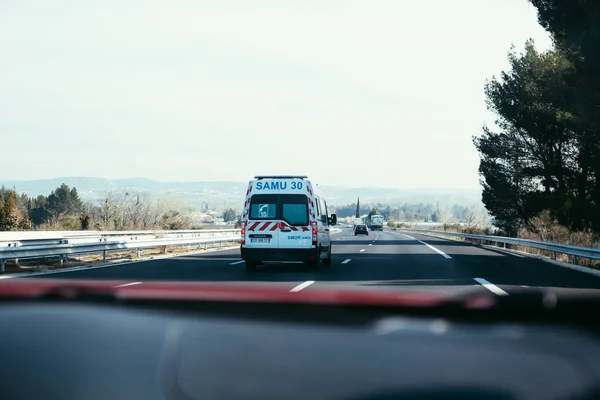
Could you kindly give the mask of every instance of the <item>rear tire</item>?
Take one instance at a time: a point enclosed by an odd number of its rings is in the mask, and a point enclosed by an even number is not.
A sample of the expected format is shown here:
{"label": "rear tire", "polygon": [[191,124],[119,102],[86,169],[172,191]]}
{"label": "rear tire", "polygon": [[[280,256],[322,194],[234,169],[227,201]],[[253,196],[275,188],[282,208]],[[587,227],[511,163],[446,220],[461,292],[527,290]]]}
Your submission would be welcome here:
{"label": "rear tire", "polygon": [[248,272],[255,272],[257,269],[258,262],[256,261],[246,260],[245,265],[247,273]]}

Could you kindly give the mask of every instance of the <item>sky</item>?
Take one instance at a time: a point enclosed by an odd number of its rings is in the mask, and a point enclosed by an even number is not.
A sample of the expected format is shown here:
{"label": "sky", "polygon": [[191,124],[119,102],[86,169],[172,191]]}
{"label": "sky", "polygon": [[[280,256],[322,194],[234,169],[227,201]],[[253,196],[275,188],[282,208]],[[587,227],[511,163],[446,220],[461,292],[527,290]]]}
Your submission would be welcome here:
{"label": "sky", "polygon": [[485,123],[492,125],[495,117],[486,109],[483,90],[485,81],[508,67],[507,54],[512,43],[520,50],[528,38],[534,38],[539,50],[551,47],[549,36],[537,23],[535,8],[525,0],[301,0],[212,0],[138,0],[0,0],[0,180],[22,180],[82,176],[113,179],[139,177],[165,181],[246,181],[258,174],[302,174],[323,185],[404,188],[479,188],[478,155],[471,141]]}

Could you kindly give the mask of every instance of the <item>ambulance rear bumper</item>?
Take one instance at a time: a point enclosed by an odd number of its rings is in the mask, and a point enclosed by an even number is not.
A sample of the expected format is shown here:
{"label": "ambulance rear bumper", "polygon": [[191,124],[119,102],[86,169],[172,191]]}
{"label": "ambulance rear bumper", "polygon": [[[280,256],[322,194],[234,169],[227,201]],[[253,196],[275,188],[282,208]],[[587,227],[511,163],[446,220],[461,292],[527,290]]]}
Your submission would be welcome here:
{"label": "ambulance rear bumper", "polygon": [[256,261],[309,261],[317,259],[317,250],[313,248],[297,249],[298,248],[288,249],[278,249],[256,248],[248,248],[240,247],[241,251],[241,256],[243,260]]}

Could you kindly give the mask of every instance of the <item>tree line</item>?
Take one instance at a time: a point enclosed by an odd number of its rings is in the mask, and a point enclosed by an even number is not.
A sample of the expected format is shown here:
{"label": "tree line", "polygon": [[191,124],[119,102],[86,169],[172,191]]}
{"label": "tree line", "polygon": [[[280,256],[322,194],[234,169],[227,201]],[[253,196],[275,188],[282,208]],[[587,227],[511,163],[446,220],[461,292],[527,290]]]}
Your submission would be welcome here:
{"label": "tree line", "polygon": [[76,217],[83,209],[83,204],[77,192],[77,188],[70,189],[67,185],[63,185],[46,196],[29,197],[24,193],[19,195],[15,190],[6,189],[4,186],[0,187],[0,230],[4,231],[19,230],[28,230],[52,221],[72,216]]}
{"label": "tree line", "polygon": [[108,193],[102,201],[94,203],[82,201],[75,187],[69,188],[66,184],[62,185],[47,195],[40,195],[36,197],[29,197],[26,193],[18,194],[16,190],[0,187],[0,231],[31,230],[88,230],[165,229],[169,230],[194,228],[191,217],[191,210],[184,205],[172,200],[149,199],[127,193]]}
{"label": "tree line", "polygon": [[482,199],[497,226],[513,234],[521,228],[536,229],[534,221],[542,215],[547,216],[555,223],[574,231],[600,232],[600,187],[597,181],[600,171],[600,2],[577,0],[528,0],[537,8],[538,22],[552,35],[553,47],[547,51],[538,51],[533,40],[527,41],[524,51],[518,54],[512,47],[508,56],[510,68],[485,83],[486,106],[497,115],[496,128],[484,126],[482,135],[473,139],[480,156],[479,170],[483,187]]}
{"label": "tree line", "polygon": [[[94,202],[84,202],[75,187],[71,188],[65,183],[48,194],[31,197],[24,193],[18,194],[16,190],[0,187],[0,231],[31,230],[112,230],[191,229],[200,227],[194,225],[191,216],[194,211],[181,201],[145,198],[137,194],[109,192],[102,200]],[[336,212],[339,218],[355,217],[357,211],[362,215],[382,214],[387,221],[406,222],[432,222],[449,223],[475,221],[485,224],[487,220],[482,210],[474,206],[470,207],[455,205],[448,207],[439,204],[409,203],[397,207],[382,203],[361,205],[359,198],[356,203],[343,206],[331,206],[329,212]],[[235,222],[237,227],[241,225],[241,216],[238,210],[227,208],[222,215],[225,222]]]}

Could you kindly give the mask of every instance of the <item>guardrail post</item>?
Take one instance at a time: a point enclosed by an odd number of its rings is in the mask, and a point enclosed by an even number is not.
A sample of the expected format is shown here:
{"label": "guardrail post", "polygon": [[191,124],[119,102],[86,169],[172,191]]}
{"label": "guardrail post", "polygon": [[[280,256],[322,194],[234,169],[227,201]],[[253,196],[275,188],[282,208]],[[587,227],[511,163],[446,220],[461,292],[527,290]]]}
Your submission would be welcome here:
{"label": "guardrail post", "polygon": [[0,260],[0,273],[4,273],[5,271],[5,260]]}
{"label": "guardrail post", "polygon": [[140,258],[141,256],[141,249],[139,248],[135,249],[137,250],[137,258]]}
{"label": "guardrail post", "polygon": [[103,250],[103,262],[106,263],[107,259],[107,251],[105,250]]}
{"label": "guardrail post", "polygon": [[[569,245],[572,246],[573,244],[573,234],[574,233],[570,232],[569,241]],[[578,265],[577,255],[576,257],[574,254],[573,259],[573,263],[574,265]]]}
{"label": "guardrail post", "polygon": [[163,248],[163,254],[167,254],[167,247],[166,244]]}

